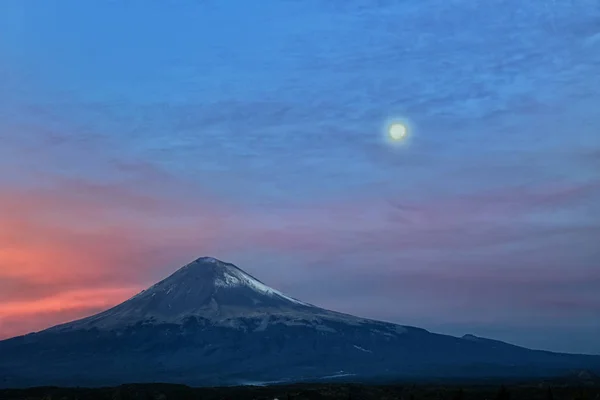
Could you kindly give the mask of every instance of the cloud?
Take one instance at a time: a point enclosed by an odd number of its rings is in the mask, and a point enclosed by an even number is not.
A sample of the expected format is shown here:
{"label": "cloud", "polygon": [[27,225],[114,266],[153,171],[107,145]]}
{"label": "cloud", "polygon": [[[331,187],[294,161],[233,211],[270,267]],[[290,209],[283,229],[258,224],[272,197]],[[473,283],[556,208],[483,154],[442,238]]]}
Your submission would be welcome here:
{"label": "cloud", "polygon": [[94,308],[93,302],[88,300],[84,306],[75,306],[71,304],[67,304],[62,308],[52,310],[42,309],[34,313],[22,313],[6,315],[0,314],[0,340],[42,330],[54,325],[74,320],[98,313],[104,310],[108,307],[125,299],[123,298],[112,298],[108,297],[104,303],[100,302]]}
{"label": "cloud", "polygon": [[38,314],[45,313],[59,313],[67,311],[95,308],[109,308],[117,302],[125,300],[133,292],[143,290],[139,287],[124,287],[122,288],[105,288],[65,291],[53,296],[43,297],[38,300],[22,301],[13,301],[3,302],[0,306],[0,315],[7,317],[22,316],[27,317]]}
{"label": "cloud", "polygon": [[150,195],[133,191],[126,186],[101,185],[74,181],[63,181],[55,186],[34,189],[4,188],[0,191],[0,276],[3,287],[9,286],[0,296],[5,300],[8,293],[34,297],[54,291],[61,291],[87,285],[107,285],[114,286],[131,284],[156,268],[164,265],[170,257],[185,248],[199,252],[207,248],[218,234],[222,212],[208,202],[183,201],[165,196]]}

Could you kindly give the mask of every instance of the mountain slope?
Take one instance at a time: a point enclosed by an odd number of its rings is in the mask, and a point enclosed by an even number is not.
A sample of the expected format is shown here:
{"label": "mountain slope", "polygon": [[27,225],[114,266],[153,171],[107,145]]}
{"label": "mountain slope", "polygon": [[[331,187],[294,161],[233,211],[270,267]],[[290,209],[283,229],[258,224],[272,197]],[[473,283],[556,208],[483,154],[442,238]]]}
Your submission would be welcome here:
{"label": "mountain slope", "polygon": [[190,263],[169,277],[118,306],[96,315],[36,333],[0,342],[0,386],[61,385],[99,386],[133,382],[167,382],[197,385],[220,385],[270,381],[331,379],[346,377],[356,380],[391,378],[518,376],[530,377],[559,375],[574,369],[600,370],[600,357],[551,353],[531,350],[469,335],[459,338],[431,333],[426,330],[356,317],[323,309],[297,300],[269,287],[232,264],[205,257]]}
{"label": "mountain slope", "polygon": [[322,318],[356,324],[367,320],[319,308],[290,297],[268,286],[234,265],[220,261],[210,257],[202,257],[183,267],[167,278],[123,303],[102,313],[77,321],[51,328],[52,332],[83,329],[87,330],[97,328],[102,330],[126,328],[138,324],[180,324],[190,319],[197,318],[204,319],[210,322],[211,326],[232,326],[239,319],[277,317],[279,322],[289,324],[302,324]]}

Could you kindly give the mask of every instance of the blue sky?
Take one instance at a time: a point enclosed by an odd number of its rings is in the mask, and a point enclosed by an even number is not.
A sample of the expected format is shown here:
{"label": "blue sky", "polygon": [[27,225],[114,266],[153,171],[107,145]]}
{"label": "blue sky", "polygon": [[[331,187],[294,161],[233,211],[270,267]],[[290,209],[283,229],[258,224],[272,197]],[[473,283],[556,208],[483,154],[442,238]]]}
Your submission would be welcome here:
{"label": "blue sky", "polygon": [[[0,335],[8,336],[82,316],[123,300],[193,258],[209,254],[235,263],[267,283],[306,301],[338,310],[453,334],[476,333],[532,347],[600,354],[600,190],[600,9],[596,1],[492,0],[482,5],[467,1],[342,1],[306,0],[141,2],[7,1],[0,4],[0,245]],[[402,145],[392,145],[384,137],[386,125],[397,118],[407,122],[412,134]]]}

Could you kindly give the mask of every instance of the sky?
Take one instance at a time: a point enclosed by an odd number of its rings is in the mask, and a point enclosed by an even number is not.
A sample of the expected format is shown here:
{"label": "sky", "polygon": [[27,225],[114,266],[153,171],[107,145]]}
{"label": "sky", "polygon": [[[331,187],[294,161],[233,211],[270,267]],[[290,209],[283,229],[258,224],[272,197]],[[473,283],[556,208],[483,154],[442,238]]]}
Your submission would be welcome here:
{"label": "sky", "polygon": [[[0,338],[15,336],[92,314],[121,302],[199,256],[212,256],[232,263],[287,294],[330,309],[454,335],[475,334],[539,349],[600,354],[600,29],[600,4],[595,0],[489,0],[481,3],[468,0],[264,0],[257,2],[238,0],[141,1],[7,0],[0,2]],[[397,144],[386,140],[385,129],[391,121],[402,121],[409,127],[409,138]]]}

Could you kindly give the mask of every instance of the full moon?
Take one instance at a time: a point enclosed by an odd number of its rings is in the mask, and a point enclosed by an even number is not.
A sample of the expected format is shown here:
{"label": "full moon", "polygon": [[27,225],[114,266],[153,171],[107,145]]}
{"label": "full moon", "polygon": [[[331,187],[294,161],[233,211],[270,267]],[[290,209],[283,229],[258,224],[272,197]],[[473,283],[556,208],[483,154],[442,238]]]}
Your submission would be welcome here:
{"label": "full moon", "polygon": [[398,123],[394,123],[389,126],[388,133],[390,138],[395,141],[400,141],[406,138],[408,131],[407,133],[407,128],[404,124]]}

